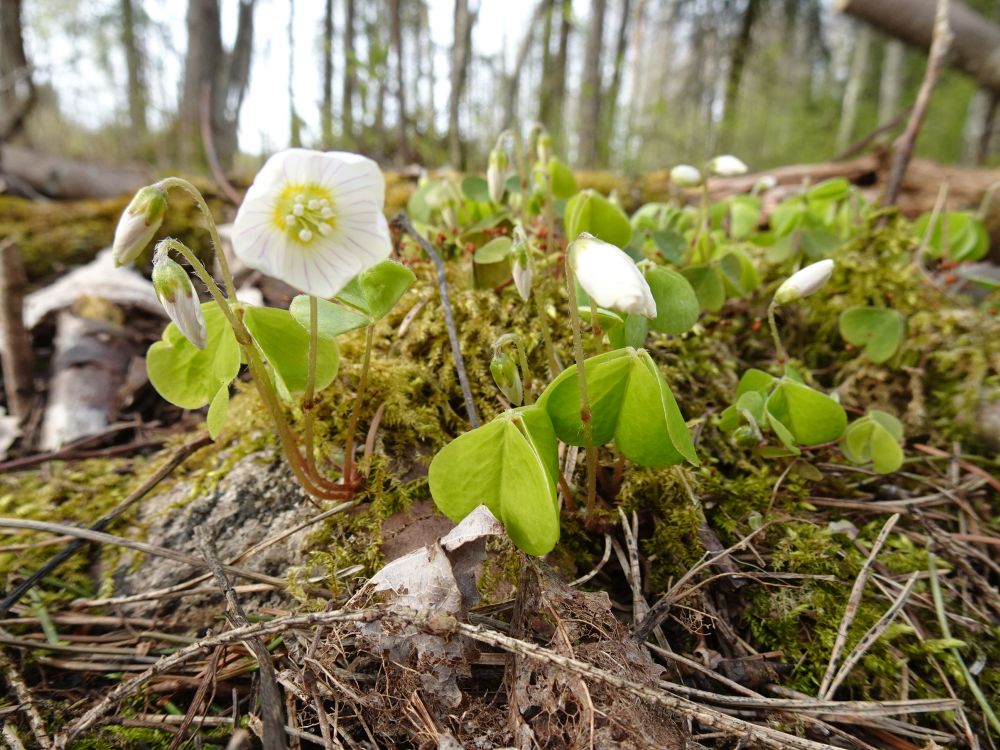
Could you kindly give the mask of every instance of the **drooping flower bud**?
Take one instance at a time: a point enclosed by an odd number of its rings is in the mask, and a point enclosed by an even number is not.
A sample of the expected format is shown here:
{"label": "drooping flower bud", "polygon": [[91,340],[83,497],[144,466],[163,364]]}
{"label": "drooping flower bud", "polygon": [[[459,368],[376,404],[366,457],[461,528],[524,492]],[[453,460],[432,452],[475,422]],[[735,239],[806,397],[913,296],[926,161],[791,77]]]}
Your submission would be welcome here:
{"label": "drooping flower bud", "polygon": [[809,265],[798,271],[781,284],[774,296],[775,303],[783,305],[795,302],[814,293],[824,286],[831,276],[835,265],[833,260],[826,259]]}
{"label": "drooping flower bud", "polygon": [[487,180],[490,199],[494,202],[498,203],[502,199],[506,186],[506,182],[509,172],[509,158],[505,150],[498,148],[494,148],[489,155],[487,174]]}
{"label": "drooping flower bud", "polygon": [[200,304],[192,282],[183,268],[164,253],[158,253],[154,262],[152,281],[156,295],[171,320],[192,345],[199,349],[204,349],[207,343],[207,331]]}
{"label": "drooping flower bud", "polygon": [[703,179],[701,173],[696,167],[686,164],[681,164],[673,167],[670,172],[670,179],[673,184],[683,188],[689,188],[701,186]]}
{"label": "drooping flower bud", "polygon": [[655,318],[657,314],[656,304],[647,281],[632,259],[619,248],[584,232],[569,246],[570,260],[577,280],[594,302],[601,307],[644,316],[648,318]]}
{"label": "drooping flower bud", "polygon": [[514,230],[514,235],[512,275],[515,287],[523,300],[527,302],[530,298],[533,273],[529,256],[530,250],[527,239],[522,228],[519,224]]}
{"label": "drooping flower bud", "polygon": [[748,173],[748,167],[744,162],[735,156],[727,154],[715,157],[709,162],[708,167],[711,172],[716,175],[726,177],[730,177],[742,175]]}
{"label": "drooping flower bud", "polygon": [[123,265],[134,261],[152,240],[161,226],[167,207],[167,196],[166,191],[154,185],[145,187],[138,191],[122,215],[117,226],[113,242],[112,253],[116,265]]}
{"label": "drooping flower bud", "polygon": [[768,174],[760,177],[755,184],[752,190],[752,194],[757,195],[769,191],[776,187],[778,183],[777,178],[773,175]]}
{"label": "drooping flower bud", "polygon": [[515,406],[521,406],[523,399],[523,385],[515,362],[511,356],[502,351],[495,350],[490,366],[491,373],[497,386],[507,399]]}

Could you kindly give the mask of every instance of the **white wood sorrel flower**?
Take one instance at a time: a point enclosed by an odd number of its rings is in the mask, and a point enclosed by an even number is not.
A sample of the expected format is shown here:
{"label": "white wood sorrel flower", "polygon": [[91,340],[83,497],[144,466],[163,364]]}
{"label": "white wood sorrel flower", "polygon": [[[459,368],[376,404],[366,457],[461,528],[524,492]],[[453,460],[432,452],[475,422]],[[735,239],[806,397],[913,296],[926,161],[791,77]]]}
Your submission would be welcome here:
{"label": "white wood sorrel flower", "polygon": [[835,265],[834,261],[830,259],[825,259],[800,269],[779,286],[774,296],[775,303],[783,305],[795,302],[814,293],[824,286],[831,276]]}
{"label": "white wood sorrel flower", "polygon": [[313,295],[326,298],[334,296],[356,275],[388,257],[392,248],[388,226],[383,213],[385,186],[384,177],[376,163],[364,156],[345,152],[322,152],[304,149],[288,149],[272,156],[256,176],[235,219],[233,241],[235,254],[247,265]]}
{"label": "white wood sorrel flower", "polygon": [[649,286],[641,272],[631,258],[619,248],[584,232],[569,247],[571,264],[576,278],[593,302],[604,308],[655,318],[657,314],[656,304]]}

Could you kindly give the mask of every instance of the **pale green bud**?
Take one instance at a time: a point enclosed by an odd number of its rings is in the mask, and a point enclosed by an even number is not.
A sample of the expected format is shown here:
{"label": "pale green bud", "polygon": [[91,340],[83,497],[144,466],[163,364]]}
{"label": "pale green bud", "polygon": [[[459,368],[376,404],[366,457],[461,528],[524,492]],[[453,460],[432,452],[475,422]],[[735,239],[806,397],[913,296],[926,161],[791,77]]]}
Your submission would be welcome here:
{"label": "pale green bud", "polygon": [[504,149],[494,148],[489,155],[487,174],[487,180],[490,199],[496,203],[500,202],[503,196],[509,171],[509,157]]}
{"label": "pale green bud", "polygon": [[156,186],[147,186],[138,191],[121,217],[117,226],[113,242],[112,253],[116,265],[123,265],[134,261],[152,240],[162,224],[167,208],[167,195],[165,190]]}
{"label": "pale green bud", "polygon": [[512,276],[516,289],[523,300],[527,302],[530,298],[533,275],[529,254],[530,250],[527,238],[521,226],[517,224],[513,233],[514,240],[512,253],[513,257]]}
{"label": "pale green bud", "polygon": [[543,165],[547,165],[552,154],[552,139],[548,132],[543,132],[539,134],[536,143],[536,153],[538,161]]}
{"label": "pale green bud", "polygon": [[186,271],[164,253],[158,253],[154,263],[152,278],[153,287],[158,299],[171,320],[192,345],[199,349],[204,349],[207,343],[207,331],[198,298],[193,285]]}
{"label": "pale green bud", "polygon": [[490,366],[490,371],[497,386],[507,399],[515,406],[520,406],[523,400],[523,386],[517,366],[512,357],[501,351],[495,351]]}

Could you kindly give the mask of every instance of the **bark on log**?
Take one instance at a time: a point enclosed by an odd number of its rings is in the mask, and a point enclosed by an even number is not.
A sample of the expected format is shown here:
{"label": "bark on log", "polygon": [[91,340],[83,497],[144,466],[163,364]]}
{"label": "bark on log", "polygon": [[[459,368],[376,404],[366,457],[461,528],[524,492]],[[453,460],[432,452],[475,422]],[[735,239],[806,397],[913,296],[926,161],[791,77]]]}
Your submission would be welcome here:
{"label": "bark on log", "polygon": [[11,183],[23,182],[44,196],[57,199],[88,199],[116,197],[134,192],[143,186],[153,181],[153,174],[144,167],[114,167],[49,155],[22,147],[7,144],[0,146],[0,179],[7,177]]}
{"label": "bark on log", "polygon": [[[1000,25],[993,23],[957,0],[950,2],[949,21],[954,38],[947,61],[967,73],[982,86],[996,92],[1000,92]],[[867,22],[879,30],[910,45],[927,51],[931,46],[937,0],[837,0],[838,10]]]}

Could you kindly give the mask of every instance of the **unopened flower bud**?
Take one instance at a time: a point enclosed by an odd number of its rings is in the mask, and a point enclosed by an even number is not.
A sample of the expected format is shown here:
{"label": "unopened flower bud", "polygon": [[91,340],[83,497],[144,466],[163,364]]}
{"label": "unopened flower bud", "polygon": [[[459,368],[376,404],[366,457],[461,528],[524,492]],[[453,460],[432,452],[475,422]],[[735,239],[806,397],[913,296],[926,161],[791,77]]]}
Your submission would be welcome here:
{"label": "unopened flower bud", "polygon": [[162,253],[155,258],[152,276],[152,281],[156,295],[171,320],[192,345],[199,349],[204,349],[207,343],[207,331],[200,304],[193,285],[187,272],[177,263]]}
{"label": "unopened flower bud", "polygon": [[731,155],[722,155],[714,158],[709,162],[708,167],[711,172],[716,175],[726,177],[730,177],[742,175],[748,173],[748,167],[744,162],[735,156]]}
{"label": "unopened flower bud", "polygon": [[552,139],[548,132],[543,131],[538,136],[536,143],[536,154],[538,162],[544,165],[547,165],[552,154]]}
{"label": "unopened flower bud", "polygon": [[621,249],[584,232],[569,246],[571,264],[577,280],[595,304],[605,308],[655,318],[657,314],[656,304],[647,281],[632,259]]}
{"label": "unopened flower bud", "polygon": [[491,373],[497,386],[507,399],[515,406],[520,406],[523,400],[523,386],[517,366],[512,357],[504,352],[495,350],[490,366]]}
{"label": "unopened flower bud", "polygon": [[781,284],[774,296],[775,302],[780,305],[792,303],[797,301],[814,293],[824,286],[831,276],[835,265],[833,260],[827,259],[812,264],[798,271]]}
{"label": "unopened flower bud", "polygon": [[122,215],[117,226],[113,242],[112,253],[116,265],[123,265],[134,261],[152,240],[161,226],[167,207],[167,196],[166,191],[156,186],[147,186],[138,191]]}
{"label": "unopened flower bud", "polygon": [[757,445],[759,441],[758,433],[754,429],[748,425],[742,425],[733,432],[733,440],[738,446],[747,447]]}
{"label": "unopened flower bud", "polygon": [[509,157],[504,149],[494,148],[489,155],[487,174],[487,179],[489,195],[491,200],[498,203],[502,199],[506,186],[506,182],[509,172]]}
{"label": "unopened flower bud", "polygon": [[530,298],[533,273],[529,255],[530,250],[527,239],[521,226],[517,225],[513,233],[514,238],[512,275],[515,286],[522,299],[527,302]]}
{"label": "unopened flower bud", "polygon": [[755,184],[753,190],[752,189],[753,194],[758,194],[766,192],[776,187],[778,183],[777,178],[773,175],[768,174],[760,177]]}
{"label": "unopened flower bud", "polygon": [[679,187],[686,188],[699,187],[702,183],[702,177],[701,173],[696,167],[686,164],[681,164],[672,168],[670,172],[670,178],[671,182]]}

